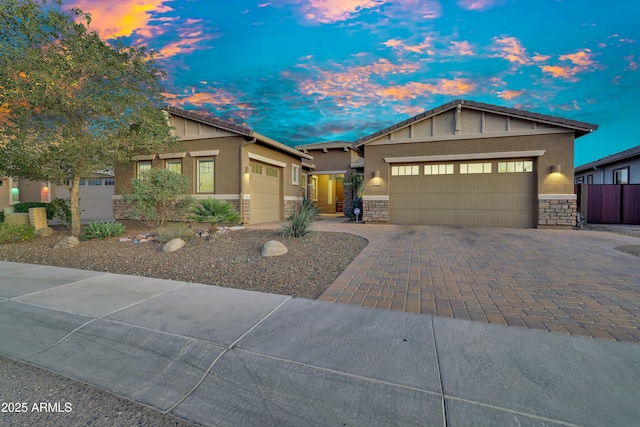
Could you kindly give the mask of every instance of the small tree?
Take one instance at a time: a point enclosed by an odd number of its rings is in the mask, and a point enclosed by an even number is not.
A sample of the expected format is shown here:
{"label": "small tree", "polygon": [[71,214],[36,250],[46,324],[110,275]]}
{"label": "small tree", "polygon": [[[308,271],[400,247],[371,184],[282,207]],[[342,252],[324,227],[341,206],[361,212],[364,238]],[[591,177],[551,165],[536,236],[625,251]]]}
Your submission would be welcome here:
{"label": "small tree", "polygon": [[120,39],[105,43],[95,31],[89,31],[90,16],[77,9],[62,10],[62,0],[0,0],[0,174],[14,177],[53,182],[66,187],[70,191],[71,233],[79,237],[81,230],[78,191],[81,178],[99,170],[112,168],[116,162],[127,162],[131,155],[141,152],[155,152],[177,141],[171,134],[166,118],[160,109],[163,99],[160,81],[163,73],[153,59],[153,54],[142,47],[125,45]]}
{"label": "small tree", "polygon": [[129,192],[122,197],[132,209],[134,217],[139,219],[149,225],[156,226],[161,226],[169,219],[182,219],[187,213],[193,202],[187,195],[189,191],[189,182],[187,177],[169,170],[157,168],[152,169],[142,172],[140,176],[131,179]]}

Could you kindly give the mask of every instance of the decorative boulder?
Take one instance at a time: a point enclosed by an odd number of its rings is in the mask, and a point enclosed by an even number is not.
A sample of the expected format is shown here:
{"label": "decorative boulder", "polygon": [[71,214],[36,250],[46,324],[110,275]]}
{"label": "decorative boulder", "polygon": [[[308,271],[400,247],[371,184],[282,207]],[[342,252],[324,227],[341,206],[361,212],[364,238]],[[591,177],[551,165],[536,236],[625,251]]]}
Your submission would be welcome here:
{"label": "decorative boulder", "polygon": [[38,237],[47,237],[55,235],[56,233],[54,229],[50,227],[45,227],[39,229],[35,231],[35,235]]}
{"label": "decorative boulder", "polygon": [[286,254],[288,251],[287,247],[279,241],[271,240],[265,243],[261,252],[261,255],[265,257],[276,256],[280,256]]}
{"label": "decorative boulder", "polygon": [[167,253],[176,251],[180,249],[186,245],[186,243],[183,239],[177,238],[169,241],[163,246],[162,251],[163,252]]}
{"label": "decorative boulder", "polygon": [[76,237],[72,236],[65,238],[59,242],[54,246],[54,249],[61,249],[70,248],[78,246],[80,242]]}

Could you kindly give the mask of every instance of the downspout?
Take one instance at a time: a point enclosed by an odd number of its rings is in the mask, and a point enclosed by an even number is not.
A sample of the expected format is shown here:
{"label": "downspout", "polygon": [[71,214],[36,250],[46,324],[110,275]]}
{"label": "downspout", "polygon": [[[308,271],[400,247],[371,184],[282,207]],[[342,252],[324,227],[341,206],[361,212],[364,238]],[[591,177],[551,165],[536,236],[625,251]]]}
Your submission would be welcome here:
{"label": "downspout", "polygon": [[605,181],[604,170],[599,168],[596,166],[594,166],[593,169],[601,172],[601,184],[605,184]]}

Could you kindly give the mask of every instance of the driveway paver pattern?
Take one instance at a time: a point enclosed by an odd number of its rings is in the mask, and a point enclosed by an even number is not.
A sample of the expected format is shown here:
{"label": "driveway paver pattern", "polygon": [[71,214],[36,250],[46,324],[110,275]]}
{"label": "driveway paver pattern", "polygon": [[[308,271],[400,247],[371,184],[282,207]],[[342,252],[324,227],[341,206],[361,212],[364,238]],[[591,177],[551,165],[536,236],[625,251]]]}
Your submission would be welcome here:
{"label": "driveway paver pattern", "polygon": [[315,230],[351,232],[369,239],[369,244],[318,300],[450,317],[617,341],[640,342],[640,258],[616,251],[615,246],[640,244],[640,239],[603,232],[568,230],[425,226],[405,226],[344,223],[344,219],[333,218],[316,222]]}

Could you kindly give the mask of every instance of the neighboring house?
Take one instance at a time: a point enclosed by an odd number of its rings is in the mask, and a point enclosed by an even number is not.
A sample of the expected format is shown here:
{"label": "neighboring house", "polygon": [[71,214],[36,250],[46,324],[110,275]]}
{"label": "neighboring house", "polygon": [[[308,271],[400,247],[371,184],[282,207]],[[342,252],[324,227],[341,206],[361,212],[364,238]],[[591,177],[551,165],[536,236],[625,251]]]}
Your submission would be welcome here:
{"label": "neighboring house", "polygon": [[131,178],[148,168],[166,168],[188,176],[191,188],[191,195],[197,199],[213,198],[230,202],[239,213],[243,224],[255,224],[280,221],[288,217],[302,201],[304,196],[303,171],[311,169],[310,156],[255,132],[249,128],[215,118],[209,115],[171,107],[165,107],[171,126],[175,128],[174,134],[180,137],[183,145],[174,152],[133,156],[131,163],[117,165],[115,193],[113,200],[114,218],[119,219],[129,219],[129,210],[122,199],[122,191],[128,187]]}
{"label": "neighboring house", "polygon": [[640,184],[640,145],[636,147],[616,153],[601,159],[575,167],[575,184]]}
{"label": "neighboring house", "polygon": [[574,140],[597,129],[597,125],[465,100],[455,100],[357,140],[356,145],[365,156],[363,219],[370,222],[376,221],[403,224],[434,224],[438,225],[524,227],[569,226],[575,224],[576,198],[574,191]]}
{"label": "neighboring house", "polygon": [[[107,220],[113,218],[112,205],[112,198],[114,194],[114,176],[112,171],[100,171],[80,180],[79,196],[82,220]],[[53,183],[22,179],[18,180],[2,177],[0,181],[0,210],[20,202],[50,202],[56,198],[69,199],[69,192],[64,186],[60,186]]]}
{"label": "neighboring house", "polygon": [[350,184],[352,169],[363,169],[363,159],[352,143],[341,141],[333,141],[296,146],[295,148],[313,156],[315,168],[310,172],[309,185],[309,193],[307,197],[314,201],[323,213],[333,213],[349,211],[352,207],[352,193]]}

